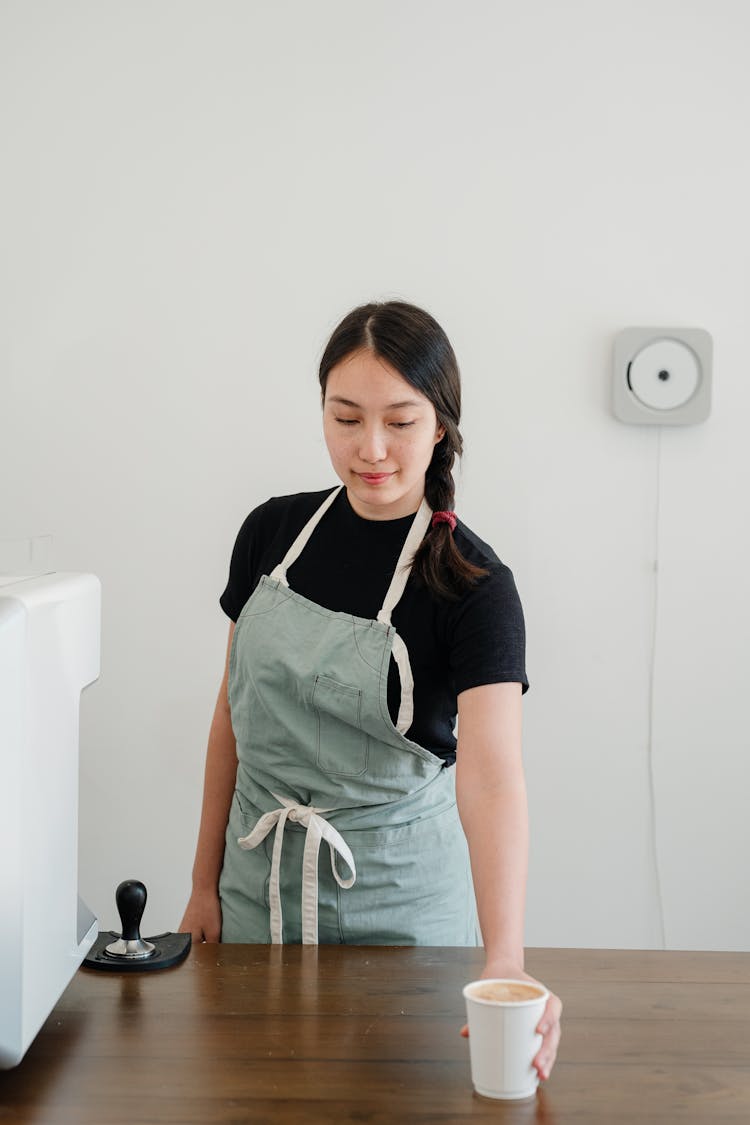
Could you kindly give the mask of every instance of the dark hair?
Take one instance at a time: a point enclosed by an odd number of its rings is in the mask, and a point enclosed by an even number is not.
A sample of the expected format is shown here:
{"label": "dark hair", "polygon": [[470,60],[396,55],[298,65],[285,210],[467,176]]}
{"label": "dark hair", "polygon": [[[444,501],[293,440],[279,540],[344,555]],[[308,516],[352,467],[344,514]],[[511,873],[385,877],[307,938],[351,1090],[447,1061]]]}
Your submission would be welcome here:
{"label": "dark hair", "polygon": [[[425,498],[434,511],[453,510],[455,486],[451,471],[456,457],[461,455],[463,443],[459,428],[461,401],[460,373],[454,352],[444,331],[431,315],[416,306],[400,301],[364,304],[350,312],[335,329],[325,349],[320,363],[319,376],[323,401],[328,375],[331,369],[354,352],[368,350],[389,363],[411,385],[431,402],[445,434],[435,447],[425,478]],[[429,529],[414,556],[413,572],[436,596],[456,598],[488,572],[466,560],[456,546],[450,524],[443,522]]]}

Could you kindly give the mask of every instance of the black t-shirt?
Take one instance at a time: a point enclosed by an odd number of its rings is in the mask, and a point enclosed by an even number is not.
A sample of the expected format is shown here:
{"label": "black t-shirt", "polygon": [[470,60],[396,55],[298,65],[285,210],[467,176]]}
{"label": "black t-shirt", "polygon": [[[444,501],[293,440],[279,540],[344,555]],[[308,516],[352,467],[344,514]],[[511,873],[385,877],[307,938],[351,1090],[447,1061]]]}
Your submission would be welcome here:
{"label": "black t-shirt", "polygon": [[[450,764],[455,761],[457,695],[469,688],[496,682],[519,682],[526,692],[524,616],[512,574],[489,547],[459,520],[454,533],[456,545],[466,559],[490,572],[458,600],[439,599],[411,576],[392,614],[392,622],[407,647],[414,680],[414,720],[406,735]],[[323,607],[369,619],[377,618],[414,516],[382,521],[367,520],[354,513],[343,488],[312,534],[300,557],[290,566],[286,576],[291,589]],[[234,622],[262,576],[270,574],[308,520],[332,490],[272,498],[251,512],[240,528],[231,559],[228,584],[219,601],[223,609]],[[388,687],[389,710],[394,723],[398,714],[400,687],[395,662],[391,660]]]}

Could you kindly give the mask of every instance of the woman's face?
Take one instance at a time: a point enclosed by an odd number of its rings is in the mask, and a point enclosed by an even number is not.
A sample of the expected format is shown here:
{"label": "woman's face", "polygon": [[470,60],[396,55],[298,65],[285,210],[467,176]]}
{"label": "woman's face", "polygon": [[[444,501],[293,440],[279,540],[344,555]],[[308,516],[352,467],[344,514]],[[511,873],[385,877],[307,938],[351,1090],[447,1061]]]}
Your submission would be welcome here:
{"label": "woman's face", "polygon": [[360,350],[347,357],[329,371],[326,384],[323,414],[325,440],[334,470],[345,486],[351,507],[362,517],[374,520],[394,519],[416,512],[424,494],[425,474],[436,444],[444,435],[444,428],[438,424],[435,410],[430,400],[410,385],[391,365],[368,350]]}

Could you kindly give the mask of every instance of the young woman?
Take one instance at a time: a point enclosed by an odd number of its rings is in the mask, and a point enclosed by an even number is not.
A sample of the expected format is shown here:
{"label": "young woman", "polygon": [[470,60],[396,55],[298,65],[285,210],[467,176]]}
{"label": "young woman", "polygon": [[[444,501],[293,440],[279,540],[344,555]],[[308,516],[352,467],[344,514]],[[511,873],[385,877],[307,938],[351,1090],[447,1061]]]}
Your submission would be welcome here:
{"label": "young woman", "polygon": [[[526,688],[523,615],[511,572],[455,515],[452,467],[461,450],[459,370],[447,336],[429,313],[401,301],[355,308],[336,328],[319,364],[325,440],[340,487],[273,499],[251,512],[239,532],[221,605],[231,620],[226,666],[209,737],[202,813],[191,897],[180,927],[198,941],[472,945],[484,940],[486,976],[524,978],[523,922],[527,863],[527,804],[521,756],[521,697]],[[550,1074],[559,1038],[560,1000],[552,996],[539,1026],[545,1036],[535,1063],[542,1078]]]}

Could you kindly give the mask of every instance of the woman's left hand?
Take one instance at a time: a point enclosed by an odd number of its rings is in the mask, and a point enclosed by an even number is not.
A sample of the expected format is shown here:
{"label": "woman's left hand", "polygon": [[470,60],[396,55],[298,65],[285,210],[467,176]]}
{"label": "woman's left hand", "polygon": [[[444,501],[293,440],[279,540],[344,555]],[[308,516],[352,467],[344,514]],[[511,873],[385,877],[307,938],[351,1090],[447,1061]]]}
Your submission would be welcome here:
{"label": "woman's left hand", "polygon": [[[560,1018],[562,1011],[562,1003],[558,996],[550,992],[547,1004],[536,1029],[542,1036],[542,1044],[531,1064],[537,1069],[540,1080],[548,1079],[554,1065],[561,1034]],[[523,980],[536,984],[543,985],[523,970],[505,964],[487,963],[479,979],[493,978]],[[461,1036],[468,1037],[468,1028],[465,1024],[461,1031]]]}

